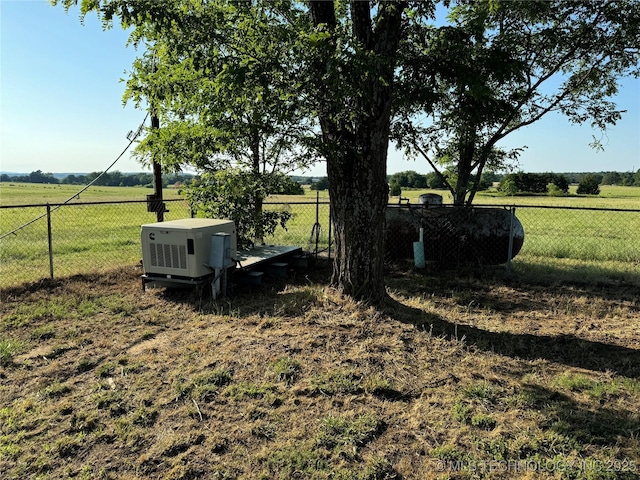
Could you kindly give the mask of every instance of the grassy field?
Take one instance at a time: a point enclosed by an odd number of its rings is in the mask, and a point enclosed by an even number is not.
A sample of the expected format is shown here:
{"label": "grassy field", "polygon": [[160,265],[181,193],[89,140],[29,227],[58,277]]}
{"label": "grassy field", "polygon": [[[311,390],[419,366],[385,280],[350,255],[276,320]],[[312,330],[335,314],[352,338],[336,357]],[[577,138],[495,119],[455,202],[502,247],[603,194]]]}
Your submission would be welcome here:
{"label": "grassy field", "polygon": [[386,307],[376,310],[344,298],[326,286],[331,268],[321,263],[296,280],[270,279],[260,290],[236,290],[235,296],[217,303],[182,292],[159,290],[139,291],[139,269],[129,267],[94,278],[86,276],[44,282],[31,288],[4,289],[0,298],[0,471],[3,479],[309,479],[378,480],[385,479],[565,479],[582,480],[639,478],[640,462],[640,335],[636,324],[640,314],[638,288],[570,285],[538,286],[499,276],[427,275],[398,271],[387,279],[391,298]]}
{"label": "grassy field", "polygon": [[[544,195],[527,195],[505,196],[493,188],[487,191],[478,192],[474,200],[474,204],[503,205],[556,206],[573,207],[640,209],[640,187],[601,186],[601,193],[597,196],[576,194],[577,185],[570,186],[569,195],[556,197]],[[418,203],[418,196],[423,193],[435,193],[443,196],[443,203],[452,204],[452,195],[444,190],[416,189],[410,189],[402,192],[402,197],[409,199],[410,203]],[[392,197],[389,203],[397,203],[399,197]]]}
{"label": "grassy field", "polygon": [[[636,212],[607,212],[576,210],[554,210],[539,208],[525,208],[524,205],[538,207],[557,206],[640,209],[640,187],[603,187],[601,196],[574,196],[560,197],[528,196],[504,197],[495,192],[480,192],[476,200],[478,204],[516,205],[516,214],[525,227],[525,245],[514,263],[514,271],[524,274],[546,275],[551,268],[559,276],[640,284],[640,214]],[[52,238],[55,276],[62,276],[80,273],[99,273],[117,266],[132,265],[140,261],[139,230],[141,224],[155,222],[155,215],[146,211],[146,204],[74,205],[80,202],[99,201],[143,200],[151,189],[128,187],[98,187],[90,189],[71,205],[60,208],[52,213]],[[42,218],[31,225],[0,240],[0,286],[5,287],[49,276],[49,268],[46,218]],[[264,208],[287,210],[293,215],[286,231],[280,230],[266,242],[301,246],[306,249],[315,250],[316,192],[307,190],[305,196],[275,196],[268,201],[278,203]],[[0,199],[3,206],[63,202],[77,191],[77,187],[2,183],[0,187]],[[44,207],[5,208],[0,211],[0,237],[46,213]],[[329,206],[323,203],[318,209],[320,251],[329,246]],[[167,220],[189,217],[190,213],[185,201],[168,202]],[[416,204],[420,194],[435,191],[413,190],[402,194]],[[171,188],[165,192],[166,199],[178,198],[177,190]],[[327,192],[320,192],[320,202],[328,202]],[[297,202],[312,202],[302,206]],[[445,195],[445,203],[451,200]]]}
{"label": "grassy field", "polygon": [[[505,196],[493,189],[477,193],[474,203],[481,204],[552,206],[567,206],[640,209],[640,187],[602,186],[600,195],[596,196],[576,195],[576,186],[571,186],[569,196],[553,197],[541,195],[531,196]],[[60,203],[75,195],[81,187],[68,185],[44,185],[0,182],[0,206],[53,203]],[[92,187],[73,201],[80,202],[134,200],[144,200],[153,190],[143,187]],[[328,191],[317,192],[305,188],[305,196],[273,196],[270,200],[276,202],[314,201],[318,194],[321,201],[328,201]],[[423,193],[434,193],[442,195],[445,204],[453,202],[451,196],[446,190],[409,189],[402,192],[402,197],[410,199],[410,203],[418,203],[418,196]],[[164,190],[165,198],[179,198],[178,189],[170,188]],[[397,203],[399,197],[390,197],[390,203]]]}
{"label": "grassy field", "polygon": [[[0,206],[15,205],[23,205],[53,203],[61,203],[75,196],[84,186],[74,185],[52,185],[6,182],[0,182]],[[72,203],[106,201],[139,200],[146,200],[146,195],[154,193],[152,189],[143,187],[109,187],[97,186],[90,188],[74,199]],[[163,194],[165,198],[179,198],[177,188],[164,189]]]}

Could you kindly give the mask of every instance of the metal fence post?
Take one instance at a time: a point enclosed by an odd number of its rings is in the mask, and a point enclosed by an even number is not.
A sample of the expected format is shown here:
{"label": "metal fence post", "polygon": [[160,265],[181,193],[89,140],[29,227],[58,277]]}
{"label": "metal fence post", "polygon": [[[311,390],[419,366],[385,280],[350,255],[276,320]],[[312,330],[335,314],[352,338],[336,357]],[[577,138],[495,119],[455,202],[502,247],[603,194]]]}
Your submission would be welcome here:
{"label": "metal fence post", "polygon": [[513,205],[510,209],[510,228],[509,232],[508,253],[508,258],[506,268],[509,275],[511,272],[511,260],[513,253],[514,226],[515,208]]}
{"label": "metal fence post", "polygon": [[329,209],[328,207],[329,212],[328,221],[328,259],[331,259],[331,237],[332,231],[331,210],[331,206],[329,203]]}
{"label": "metal fence post", "polygon": [[49,203],[46,204],[47,220],[48,246],[49,262],[50,278],[53,279],[54,277],[53,259],[52,236],[51,213],[51,208]]}
{"label": "metal fence post", "polygon": [[316,194],[316,206],[315,237],[315,259],[317,260],[318,256],[319,244],[319,235],[320,231],[319,214],[319,191],[317,191]]}

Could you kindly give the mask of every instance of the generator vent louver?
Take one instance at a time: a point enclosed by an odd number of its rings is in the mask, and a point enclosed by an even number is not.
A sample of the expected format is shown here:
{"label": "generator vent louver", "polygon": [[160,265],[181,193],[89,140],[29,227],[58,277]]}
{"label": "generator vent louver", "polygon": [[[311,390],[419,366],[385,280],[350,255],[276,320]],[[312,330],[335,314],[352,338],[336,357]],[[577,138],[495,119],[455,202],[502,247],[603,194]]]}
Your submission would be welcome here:
{"label": "generator vent louver", "polygon": [[230,245],[231,259],[235,256],[237,242],[235,237],[236,233],[234,221],[224,220],[196,218],[184,219],[141,225],[141,236],[144,275],[166,278],[198,279],[210,276],[215,272],[210,266],[212,237],[219,233],[226,233],[232,236]]}
{"label": "generator vent louver", "polygon": [[151,265],[155,267],[163,267],[187,270],[187,254],[185,245],[166,244],[154,243],[149,243]]}

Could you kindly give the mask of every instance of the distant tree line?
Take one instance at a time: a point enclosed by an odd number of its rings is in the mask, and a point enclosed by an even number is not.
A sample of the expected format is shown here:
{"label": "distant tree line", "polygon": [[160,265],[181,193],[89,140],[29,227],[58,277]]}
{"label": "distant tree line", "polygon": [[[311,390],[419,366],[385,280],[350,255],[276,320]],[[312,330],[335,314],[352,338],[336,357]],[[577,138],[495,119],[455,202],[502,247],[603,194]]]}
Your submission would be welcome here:
{"label": "distant tree line", "polygon": [[521,172],[504,175],[501,179],[498,189],[508,195],[513,195],[523,193],[560,195],[567,194],[570,184],[578,184],[577,194],[599,195],[601,185],[640,186],[640,169],[635,174],[631,172],[569,173],[565,174],[547,173],[529,173]]}
{"label": "distant tree line", "polygon": [[[12,182],[44,184],[86,185],[97,179],[94,185],[103,186],[147,186],[151,187],[153,182],[153,173],[124,173],[117,171],[104,173],[101,177],[101,172],[93,172],[86,175],[80,175],[70,174],[60,180],[51,173],[43,173],[40,169],[25,175],[15,175],[1,174],[0,181],[5,182]],[[176,183],[187,184],[193,180],[194,175],[190,174],[179,174],[163,175],[163,187],[167,187]]]}
{"label": "distant tree line", "polygon": [[[70,174],[60,180],[51,173],[43,173],[40,169],[27,175],[15,175],[1,174],[0,182],[32,183],[39,184],[86,185],[96,180],[94,185],[103,186],[140,186],[153,187],[153,173],[124,173],[117,171],[104,173],[101,177],[99,172],[93,172],[86,175]],[[175,173],[168,175],[163,175],[163,188],[176,185],[181,186],[192,184],[199,177],[192,174]],[[303,195],[304,191],[301,184],[286,176],[279,184],[279,194],[292,195]]]}
{"label": "distant tree line", "polygon": [[532,194],[547,193],[560,195],[568,193],[569,187],[569,181],[563,174],[545,173],[531,173],[519,172],[516,173],[504,175],[499,184],[499,190],[508,195],[514,195],[520,193],[528,193]]}
{"label": "distant tree line", "polygon": [[[419,189],[423,188],[436,189],[447,189],[445,178],[454,174],[445,171],[442,175],[436,172],[432,172],[425,174],[420,174],[411,170],[409,171],[398,172],[388,176],[388,182],[390,190],[390,195],[395,196],[400,195],[403,188],[414,188]],[[481,175],[479,186],[479,190],[485,190],[492,186],[493,182],[500,180],[500,175],[486,172]],[[472,174],[469,182],[475,182],[475,178]]]}
{"label": "distant tree line", "polygon": [[[488,189],[495,182],[500,182],[499,190],[507,194],[534,193],[567,194],[570,184],[584,184],[578,193],[595,193],[595,188],[601,185],[640,186],[640,169],[636,172],[607,172],[529,173],[521,172],[509,174],[483,173],[481,177],[480,186],[482,190]],[[395,173],[387,177],[391,196],[401,195],[402,188],[426,189],[446,189],[444,179],[434,171],[423,175],[411,170]],[[0,181],[25,183],[85,185],[96,179],[101,172],[93,172],[86,175],[70,174],[60,180],[51,173],[46,173],[38,170],[25,175],[0,174]],[[152,186],[153,178],[152,173],[124,173],[115,171],[103,174],[94,184],[101,186]],[[310,185],[311,190],[327,190],[329,185],[327,177],[313,177],[296,176],[288,178],[280,194],[295,195],[302,195],[304,191],[301,185]],[[177,173],[163,176],[163,188],[176,184],[189,185],[198,177],[191,174]]]}
{"label": "distant tree line", "polygon": [[[531,173],[521,172],[509,174],[489,173],[483,173],[479,184],[482,191],[491,187],[494,182],[499,183],[498,190],[508,195],[525,194],[539,194],[562,195],[567,194],[571,184],[578,184],[577,194],[598,194],[600,185],[640,186],[640,169],[636,173],[630,172],[601,172],[597,173],[581,172],[557,173]],[[421,189],[447,189],[442,176],[434,172],[423,174],[410,170],[395,173],[387,177],[391,196],[399,196],[404,188]],[[309,184],[311,190],[328,190],[329,183],[327,177],[318,178],[306,177],[294,177],[298,183]],[[444,172],[445,176],[451,174]],[[470,179],[475,182],[475,177]]]}
{"label": "distant tree line", "polygon": [[18,175],[12,176],[5,174],[0,175],[0,181],[5,182],[37,183],[42,184],[57,184],[61,181],[51,173],[43,173],[40,169],[27,175]]}

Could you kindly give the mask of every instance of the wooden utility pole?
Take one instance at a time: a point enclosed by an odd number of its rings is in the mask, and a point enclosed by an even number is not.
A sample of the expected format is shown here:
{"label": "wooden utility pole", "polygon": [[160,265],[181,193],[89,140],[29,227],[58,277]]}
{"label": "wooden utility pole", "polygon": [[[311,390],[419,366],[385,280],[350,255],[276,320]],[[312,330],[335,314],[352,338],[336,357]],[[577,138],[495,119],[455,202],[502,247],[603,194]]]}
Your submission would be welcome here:
{"label": "wooden utility pole", "polygon": [[[154,191],[153,196],[153,211],[155,211],[157,216],[157,222],[164,222],[164,213],[166,209],[166,206],[163,202],[162,179],[162,171],[161,166],[154,158],[153,165],[153,187]],[[151,119],[151,129],[159,129],[159,119],[152,110]]]}
{"label": "wooden utility pole", "polygon": [[[164,214],[166,210],[166,206],[163,202],[162,181],[162,171],[160,163],[154,157],[153,162],[153,187],[154,191],[153,195],[147,195],[147,210],[150,212],[155,212],[157,217],[157,222],[164,222]],[[150,106],[151,128],[153,130],[159,129],[159,119],[153,106]],[[155,73],[157,68],[154,60],[153,71]]]}

